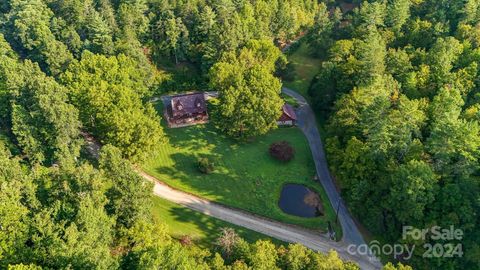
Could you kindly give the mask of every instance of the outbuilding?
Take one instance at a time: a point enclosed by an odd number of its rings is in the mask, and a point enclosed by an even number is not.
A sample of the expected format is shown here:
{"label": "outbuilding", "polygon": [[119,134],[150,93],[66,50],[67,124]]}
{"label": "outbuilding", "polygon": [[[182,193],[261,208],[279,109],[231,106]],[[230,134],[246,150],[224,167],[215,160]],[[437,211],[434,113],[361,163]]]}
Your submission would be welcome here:
{"label": "outbuilding", "polygon": [[292,126],[296,125],[297,117],[294,108],[290,105],[289,104],[285,103],[282,108],[282,114],[278,120],[277,119],[277,124],[280,126]]}

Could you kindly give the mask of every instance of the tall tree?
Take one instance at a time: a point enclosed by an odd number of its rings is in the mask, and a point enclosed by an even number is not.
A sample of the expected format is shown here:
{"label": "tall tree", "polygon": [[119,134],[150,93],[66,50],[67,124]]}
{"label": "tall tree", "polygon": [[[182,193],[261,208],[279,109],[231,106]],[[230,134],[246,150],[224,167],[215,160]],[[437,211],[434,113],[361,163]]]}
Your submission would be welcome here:
{"label": "tall tree", "polygon": [[102,143],[115,145],[121,149],[123,156],[137,160],[141,160],[150,154],[164,138],[162,129],[160,125],[160,119],[150,103],[143,103],[142,99],[149,89],[152,83],[144,80],[149,77],[145,70],[137,69],[134,61],[130,58],[123,55],[116,57],[107,57],[86,52],[82,55],[82,60],[71,65],[67,72],[62,76],[62,80],[69,90],[72,102],[79,108],[81,119],[86,128],[100,139]]}
{"label": "tall tree", "polygon": [[21,48],[22,52],[27,54],[31,60],[39,63],[41,67],[51,75],[57,76],[64,71],[73,58],[65,45],[56,39],[50,29],[50,25],[53,18],[53,13],[42,0],[13,0],[10,2],[11,8],[7,17],[10,19],[7,25],[10,29],[9,36]]}
{"label": "tall tree", "polygon": [[2,227],[0,231],[0,267],[6,268],[8,264],[13,263],[24,255],[23,252],[24,246],[29,237],[29,207],[25,203],[35,198],[27,197],[32,189],[27,186],[27,178],[20,165],[18,159],[11,157],[11,154],[0,141],[0,223]]}
{"label": "tall tree", "polygon": [[280,56],[280,51],[267,41],[252,41],[249,45],[240,51],[238,55],[230,54],[225,55],[222,61],[214,65],[210,72],[211,87],[220,92],[219,119],[218,123],[225,132],[233,137],[246,138],[261,135],[278,126],[276,122],[281,114],[281,109],[283,102],[279,95],[281,88],[281,84],[279,80],[273,76],[276,61]]}
{"label": "tall tree", "polygon": [[131,228],[138,220],[146,220],[150,212],[151,194],[152,187],[151,183],[147,182],[132,169],[132,164],[122,158],[120,150],[112,146],[108,145],[103,147],[100,158],[100,167],[105,176],[113,181],[113,185],[107,192],[109,202],[106,207],[110,214],[116,215],[117,221],[117,228]]}
{"label": "tall tree", "polygon": [[8,85],[13,97],[12,104],[12,130],[23,151],[29,158],[33,162],[37,162],[49,164],[56,162],[70,162],[79,155],[79,150],[80,146],[79,135],[81,125],[78,116],[78,111],[73,105],[69,104],[66,89],[60,85],[52,78],[48,77],[40,70],[36,64],[26,61],[10,73],[15,78],[10,78]]}

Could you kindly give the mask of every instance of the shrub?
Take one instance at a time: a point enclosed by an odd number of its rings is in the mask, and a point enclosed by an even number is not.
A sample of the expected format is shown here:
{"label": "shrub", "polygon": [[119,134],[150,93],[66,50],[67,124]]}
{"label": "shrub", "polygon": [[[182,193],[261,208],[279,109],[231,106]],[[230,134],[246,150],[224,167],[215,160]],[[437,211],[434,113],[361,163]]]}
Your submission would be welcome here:
{"label": "shrub", "polygon": [[213,172],[214,168],[214,163],[212,162],[207,158],[200,158],[198,161],[198,168],[201,173],[208,174],[212,172]]}
{"label": "shrub", "polygon": [[270,155],[276,159],[285,162],[287,162],[293,159],[295,155],[295,149],[286,141],[279,141],[281,142],[276,142],[271,144],[269,150]]}
{"label": "shrub", "polygon": [[183,246],[191,246],[193,244],[193,240],[192,240],[191,236],[187,235],[183,235],[180,239],[180,244]]}
{"label": "shrub", "polygon": [[240,238],[233,228],[222,228],[221,231],[220,235],[217,239],[217,243],[218,247],[222,250],[222,253],[228,256],[229,256],[233,253],[234,248],[240,239]]}

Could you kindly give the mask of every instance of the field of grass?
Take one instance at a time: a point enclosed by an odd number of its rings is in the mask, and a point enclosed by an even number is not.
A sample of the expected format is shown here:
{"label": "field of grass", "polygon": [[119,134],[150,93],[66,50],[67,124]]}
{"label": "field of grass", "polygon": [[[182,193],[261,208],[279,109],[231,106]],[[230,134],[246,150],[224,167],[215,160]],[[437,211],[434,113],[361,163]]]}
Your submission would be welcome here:
{"label": "field of grass", "polygon": [[179,239],[183,236],[186,235],[190,236],[195,242],[195,243],[204,248],[213,248],[216,240],[222,228],[226,227],[233,228],[243,238],[247,241],[252,243],[260,239],[268,239],[278,244],[282,244],[283,242],[270,238],[267,236],[223,221],[189,209],[158,197],[153,197],[153,203],[152,214],[155,219],[168,225],[169,234],[173,237]]}
{"label": "field of grass", "polygon": [[[317,74],[319,72],[322,61],[321,59],[313,57],[310,53],[310,49],[305,42],[301,42],[300,46],[291,53],[287,55],[289,62],[293,64],[294,68],[294,74],[295,80],[291,82],[285,81],[284,80],[283,85],[299,93],[306,98],[310,105],[312,102],[308,94],[308,90],[311,82]],[[325,115],[322,115],[320,111],[315,111],[319,131],[322,137],[325,137],[326,133],[325,128],[325,121],[326,123]],[[287,100],[285,101],[288,103],[290,102]]]}
{"label": "field of grass", "polygon": [[294,107],[295,108],[299,107],[299,104],[296,99],[283,93],[281,93],[281,97],[283,98],[286,103]]}
{"label": "field of grass", "polygon": [[[144,163],[142,167],[146,172],[173,187],[229,206],[246,210],[253,213],[288,223],[295,224],[323,231],[327,229],[327,221],[334,221],[334,212],[321,185],[313,180],[315,173],[314,165],[308,143],[302,132],[296,128],[282,128],[275,130],[264,136],[257,138],[254,142],[240,143],[226,137],[211,124],[175,129],[164,128],[170,142],[163,145],[155,157]],[[325,216],[314,218],[301,218],[283,213],[278,206],[278,202],[282,186],[287,183],[296,183],[303,184],[318,192],[323,200],[326,212]],[[285,164],[272,159],[268,153],[268,148],[271,143],[287,139],[296,149],[296,157],[290,162]],[[215,171],[207,176],[197,170],[197,161],[198,157],[207,157],[215,163]],[[157,104],[159,111],[161,104]]]}
{"label": "field of grass", "polygon": [[301,42],[300,46],[290,54],[287,56],[289,61],[293,65],[295,73],[295,79],[290,82],[284,82],[285,86],[294,90],[298,92],[308,99],[308,89],[312,80],[319,71],[322,60],[312,57],[310,53],[308,45],[304,42]]}

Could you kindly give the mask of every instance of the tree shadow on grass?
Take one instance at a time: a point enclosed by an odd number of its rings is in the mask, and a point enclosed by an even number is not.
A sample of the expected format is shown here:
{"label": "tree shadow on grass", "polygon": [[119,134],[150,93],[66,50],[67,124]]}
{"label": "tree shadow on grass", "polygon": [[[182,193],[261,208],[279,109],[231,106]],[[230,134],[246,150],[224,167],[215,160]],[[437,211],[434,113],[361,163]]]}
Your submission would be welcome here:
{"label": "tree shadow on grass", "polygon": [[[239,177],[235,172],[231,172],[222,164],[222,156],[218,154],[191,154],[175,153],[170,155],[170,157],[173,161],[173,166],[168,166],[158,167],[155,169],[159,174],[167,175],[184,185],[188,185],[191,189],[202,193],[202,196],[212,196],[216,198],[216,200],[223,201],[227,200],[227,198],[234,197],[239,191],[228,187],[227,185],[220,185],[214,180],[221,179],[224,181],[238,181]],[[201,173],[198,167],[198,159],[206,157],[214,164],[214,170],[212,173],[208,174]]]}
{"label": "tree shadow on grass", "polygon": [[221,135],[210,128],[209,123],[204,125],[199,125],[187,127],[171,129],[166,130],[166,133],[171,145],[177,147],[190,151],[195,152],[201,151],[202,149],[215,147],[215,143]]}
{"label": "tree shadow on grass", "polygon": [[[250,242],[254,242],[260,239],[272,239],[267,236],[226,222],[187,208],[179,206],[170,209],[169,211],[172,217],[178,222],[186,224],[190,224],[204,233],[205,237],[197,240],[202,247],[214,247],[216,240],[220,234],[222,228],[227,227],[233,228],[241,237]],[[179,235],[177,233],[176,237],[184,235],[188,235],[188,231]]]}

